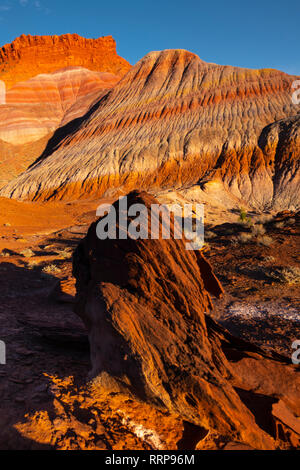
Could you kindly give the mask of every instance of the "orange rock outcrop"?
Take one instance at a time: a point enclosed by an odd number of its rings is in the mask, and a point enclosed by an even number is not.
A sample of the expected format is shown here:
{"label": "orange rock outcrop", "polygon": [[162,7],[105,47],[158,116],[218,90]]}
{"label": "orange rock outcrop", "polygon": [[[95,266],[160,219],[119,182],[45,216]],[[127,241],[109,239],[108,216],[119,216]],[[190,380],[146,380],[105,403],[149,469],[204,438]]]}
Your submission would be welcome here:
{"label": "orange rock outcrop", "polygon": [[[299,441],[298,419],[300,407],[299,393],[300,383],[296,368],[262,353],[255,347],[234,338],[225,330],[216,324],[208,314],[212,306],[212,296],[221,296],[222,289],[208,262],[199,251],[186,251],[184,241],[174,238],[175,226],[171,223],[171,239],[144,239],[133,240],[128,233],[125,240],[124,231],[117,223],[117,239],[100,240],[96,233],[97,222],[91,225],[87,235],[75,251],[73,259],[73,271],[77,281],[77,302],[75,309],[85,323],[89,334],[92,368],[91,377],[97,377],[97,384],[113,393],[128,394],[148,403],[202,429],[202,442],[199,436],[198,448],[205,448],[211,440],[220,438],[245,444],[258,449],[272,449],[292,446]],[[132,192],[128,196],[128,205],[143,204],[150,215],[151,205],[157,203],[156,199],[145,193]],[[277,431],[277,419],[287,423],[296,423],[289,428],[281,424],[281,435]],[[280,404],[276,409],[273,415],[271,404]],[[117,201],[114,205],[118,217],[120,213]],[[289,419],[282,413],[281,409],[288,410]],[[264,399],[265,407],[258,406]]]}

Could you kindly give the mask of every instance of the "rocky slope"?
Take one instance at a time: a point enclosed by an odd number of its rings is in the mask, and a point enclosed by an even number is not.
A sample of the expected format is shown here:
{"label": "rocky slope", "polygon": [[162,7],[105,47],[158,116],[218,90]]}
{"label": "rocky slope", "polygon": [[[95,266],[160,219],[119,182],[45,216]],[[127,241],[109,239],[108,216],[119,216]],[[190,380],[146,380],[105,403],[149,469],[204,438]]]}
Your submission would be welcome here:
{"label": "rocky slope", "polygon": [[[86,381],[87,373],[91,368],[87,336],[81,321],[73,312],[75,288],[72,273],[72,253],[95,220],[95,213],[99,202],[91,200],[47,203],[27,203],[0,198],[0,273],[2,301],[0,307],[0,338],[6,342],[9,360],[0,370],[0,449],[66,449],[149,450],[210,448],[217,449],[245,449],[244,441],[249,442],[249,436],[240,437],[226,431],[224,435],[186,421],[181,414],[176,414],[150,397],[147,403],[132,390],[116,394],[114,388],[110,391],[101,380]],[[253,235],[246,244],[240,236],[251,230],[248,226],[235,223],[207,226],[206,234],[209,242],[204,251],[226,292],[219,300],[212,297],[214,308],[209,314],[234,334],[263,348],[267,353],[263,354],[248,344],[240,343],[220,330],[221,347],[226,356],[225,368],[231,367],[236,378],[232,385],[260,427],[273,439],[272,444],[282,448],[299,446],[299,436],[297,403],[299,399],[298,366],[286,366],[282,360],[275,360],[275,354],[283,354],[291,365],[292,343],[299,335],[299,285],[289,276],[285,280],[278,275],[298,265],[297,249],[299,245],[299,214],[285,212],[272,219],[266,216],[251,219],[264,227],[273,241],[269,246],[261,245]],[[155,302],[154,310],[158,323],[161,318],[159,310],[179,318],[179,301],[172,310],[165,304],[178,282],[188,282],[172,260],[173,251],[167,256],[168,243],[164,242],[160,249],[157,243],[149,246],[155,256],[148,260],[150,287],[163,287],[154,291],[149,307]],[[109,260],[92,259],[93,254],[101,252],[90,233],[83,247],[91,246],[91,255],[84,252],[84,263],[76,264],[80,275],[87,272],[92,288],[100,266],[105,267]],[[200,291],[199,310],[205,307],[213,282],[203,289],[201,282],[206,279],[205,275],[198,276],[193,256],[188,255],[194,277],[187,285]],[[170,271],[175,270],[178,275],[162,284],[157,275],[155,284],[153,262],[162,250],[161,259],[170,262]],[[145,312],[146,286],[138,280],[136,289],[119,286],[126,300],[129,289],[133,297],[141,293],[141,309]],[[172,390],[180,385],[201,361],[201,356],[180,372]],[[134,246],[127,249],[123,259],[128,263],[132,252],[135,264],[145,270],[146,255],[135,256]],[[138,327],[144,320],[151,324],[153,317],[137,317],[134,303],[128,298],[128,307]],[[185,359],[194,345],[193,339],[182,348],[181,340],[187,334],[185,329],[176,342]],[[170,378],[173,370],[167,368],[177,349],[167,351],[166,373]],[[145,332],[141,341],[153,339],[152,330]],[[214,329],[205,315],[205,323],[211,335]],[[212,349],[219,349],[218,339],[212,338]],[[145,361],[153,352],[155,343],[151,343]],[[185,249],[183,255],[178,258],[184,271]],[[183,311],[181,325],[189,321]],[[252,446],[260,446],[260,436],[255,443],[251,437]],[[111,258],[110,272],[117,275]],[[164,332],[173,326],[164,323]],[[205,334],[201,318],[199,329]],[[117,291],[112,277],[111,289]],[[167,344],[163,341],[158,355]],[[191,299],[183,290],[183,298]],[[241,420],[248,419],[241,411]],[[163,264],[162,273],[169,272]],[[84,288],[86,279],[79,283]],[[200,256],[202,267],[205,260]],[[85,292],[79,295],[84,300]]]}
{"label": "rocky slope", "polygon": [[90,115],[83,118],[71,132],[60,133],[59,138],[35,166],[3,190],[1,195],[22,199],[75,198],[100,196],[108,190],[115,189],[126,191],[133,188],[163,189],[186,188],[196,184],[203,190],[225,192],[231,201],[246,201],[256,208],[299,206],[299,172],[298,107],[291,101],[291,84],[295,78],[275,70],[252,70],[206,63],[190,52],[179,50],[167,50],[162,52],[152,52],[139,61],[114,88],[101,100]]}
{"label": "rocky slope", "polygon": [[10,44],[3,46],[0,50],[0,80],[4,81],[7,87],[10,88],[18,82],[27,80],[39,74],[50,73],[62,68],[70,66],[80,66],[93,71],[107,72],[122,76],[131,68],[130,64],[124,59],[117,55],[115,41],[111,36],[103,37],[96,39],[87,39],[75,34],[66,34],[59,36],[39,36],[23,35],[16,39]]}
{"label": "rocky slope", "polygon": [[[185,251],[184,240],[174,239],[175,226],[171,224],[171,240],[121,239],[100,241],[96,234],[96,223],[93,223],[83,241],[79,245],[73,257],[73,271],[76,278],[77,298],[75,310],[84,321],[89,333],[92,366],[91,377],[97,378],[95,382],[104,389],[146,402],[160,410],[164,410],[197,427],[199,438],[197,448],[207,448],[216,444],[217,440],[238,442],[260,449],[282,448],[299,445],[299,378],[295,367],[287,365],[278,358],[264,355],[257,348],[236,339],[218,325],[207,315],[212,306],[211,296],[221,296],[222,289],[209,264],[200,252]],[[145,193],[131,192],[128,197],[128,204],[140,203],[146,205],[149,214],[151,204],[158,203],[153,197]],[[118,215],[118,203],[114,204]]]}

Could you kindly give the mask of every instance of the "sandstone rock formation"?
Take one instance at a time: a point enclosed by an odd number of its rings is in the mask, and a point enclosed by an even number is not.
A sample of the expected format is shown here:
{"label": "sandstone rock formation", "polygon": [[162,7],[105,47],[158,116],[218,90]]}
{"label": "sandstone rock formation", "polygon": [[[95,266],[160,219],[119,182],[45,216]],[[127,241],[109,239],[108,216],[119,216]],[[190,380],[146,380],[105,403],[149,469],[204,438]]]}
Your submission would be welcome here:
{"label": "sandstone rock formation", "polygon": [[[222,289],[209,264],[200,252],[186,251],[183,240],[174,239],[175,226],[171,223],[171,240],[124,239],[98,240],[96,233],[96,223],[93,222],[85,239],[79,245],[73,258],[73,271],[76,278],[77,297],[76,310],[87,326],[90,341],[92,366],[91,376],[110,391],[126,393],[161,409],[166,409],[174,415],[202,429],[202,440],[196,448],[208,448],[210,440],[219,438],[244,444],[259,449],[272,449],[295,445],[299,439],[300,381],[295,367],[284,364],[279,359],[263,356],[257,348],[232,337],[212,320],[208,313],[212,306],[211,296],[221,296]],[[146,193],[131,192],[128,197],[128,204],[143,203],[148,209],[158,201]],[[114,205],[118,214],[118,203]]]}
{"label": "sandstone rock formation", "polygon": [[39,36],[23,35],[16,39],[10,44],[3,46],[0,50],[0,63],[1,67],[0,80],[4,81],[8,89],[19,82],[27,80],[39,74],[50,73],[62,68],[72,66],[80,66],[93,71],[109,72],[121,76],[125,74],[131,67],[129,63],[124,59],[117,55],[115,41],[111,36],[103,37],[96,39],[87,39],[75,34],[65,34],[60,36]]}
{"label": "sandstone rock formation", "polygon": [[[179,50],[167,50],[162,52],[152,52],[139,61],[114,88],[98,103],[93,112],[83,119],[71,133],[61,133],[59,142],[42,157],[36,165],[3,190],[1,194],[7,197],[31,199],[98,197],[112,188],[124,191],[135,188],[156,190],[186,188],[196,184],[205,189],[216,186],[219,191],[229,192],[232,198],[248,202],[255,208],[299,206],[298,172],[299,168],[299,146],[296,138],[299,121],[297,117],[298,107],[291,101],[291,85],[295,77],[270,69],[252,70],[206,63],[190,52]],[[277,122],[292,119],[293,126]],[[280,132],[276,148],[276,129]]]}

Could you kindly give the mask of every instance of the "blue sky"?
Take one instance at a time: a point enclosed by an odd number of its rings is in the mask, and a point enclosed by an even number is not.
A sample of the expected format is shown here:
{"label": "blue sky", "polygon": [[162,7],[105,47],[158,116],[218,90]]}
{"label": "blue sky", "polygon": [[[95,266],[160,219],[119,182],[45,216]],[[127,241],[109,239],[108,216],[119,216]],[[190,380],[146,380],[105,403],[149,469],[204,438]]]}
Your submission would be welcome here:
{"label": "blue sky", "polygon": [[10,42],[16,37],[22,34],[50,34],[77,33],[86,37],[97,37],[110,34],[117,40],[117,52],[133,64],[150,51],[171,48],[184,48],[196,53],[205,61],[254,68],[272,67],[280,69],[288,73],[300,75],[300,2],[292,0],[260,0],[253,0],[246,3],[241,0],[213,1],[178,0],[168,1],[161,0],[135,1],[126,0],[122,1],[71,0],[0,0],[0,45]]}

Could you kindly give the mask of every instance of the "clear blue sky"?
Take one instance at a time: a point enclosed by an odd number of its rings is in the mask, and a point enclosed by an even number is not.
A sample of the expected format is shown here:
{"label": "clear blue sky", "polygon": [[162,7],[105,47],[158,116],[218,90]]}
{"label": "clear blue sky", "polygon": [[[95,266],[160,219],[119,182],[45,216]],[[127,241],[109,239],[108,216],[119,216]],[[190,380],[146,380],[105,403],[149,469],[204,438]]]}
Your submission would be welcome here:
{"label": "clear blue sky", "polygon": [[0,0],[0,45],[10,42],[16,37],[22,34],[48,34],[77,33],[86,37],[97,37],[110,34],[117,40],[117,52],[133,64],[151,50],[159,50],[169,48],[184,48],[196,53],[204,60],[221,64],[227,64],[253,68],[271,67],[280,69],[289,73],[300,75],[300,0],[250,0],[246,3],[242,0],[208,0],[204,2],[193,0],[175,0],[171,1],[157,0],[137,1],[121,0],[79,0]]}

